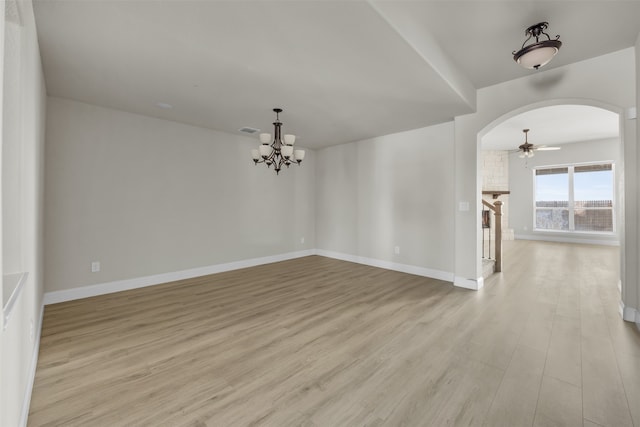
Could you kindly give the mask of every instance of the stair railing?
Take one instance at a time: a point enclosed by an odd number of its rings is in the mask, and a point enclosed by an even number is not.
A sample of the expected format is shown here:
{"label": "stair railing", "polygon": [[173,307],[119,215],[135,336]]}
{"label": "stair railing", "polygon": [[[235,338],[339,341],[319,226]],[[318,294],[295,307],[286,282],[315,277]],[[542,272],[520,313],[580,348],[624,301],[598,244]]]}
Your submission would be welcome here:
{"label": "stair railing", "polygon": [[498,200],[492,204],[483,199],[482,201],[483,205],[490,209],[494,213],[495,219],[495,261],[494,272],[501,272],[502,262],[502,257],[501,253],[502,245],[502,208],[503,202]]}

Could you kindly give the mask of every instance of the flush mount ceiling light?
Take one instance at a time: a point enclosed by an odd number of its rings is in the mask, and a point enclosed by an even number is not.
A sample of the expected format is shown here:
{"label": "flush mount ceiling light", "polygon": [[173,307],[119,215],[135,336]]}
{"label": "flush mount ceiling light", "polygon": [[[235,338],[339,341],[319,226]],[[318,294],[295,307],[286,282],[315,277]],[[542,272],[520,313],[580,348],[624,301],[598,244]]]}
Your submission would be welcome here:
{"label": "flush mount ceiling light", "polygon": [[278,175],[283,165],[288,167],[293,163],[300,164],[305,156],[305,150],[294,150],[293,146],[295,142],[295,135],[288,134],[284,135],[284,139],[282,139],[281,131],[282,123],[279,119],[279,115],[283,110],[279,108],[272,109],[276,114],[276,121],[273,123],[274,127],[273,141],[270,133],[260,133],[260,139],[261,145],[256,149],[252,149],[252,156],[254,164],[265,163],[267,167],[273,166]]}
{"label": "flush mount ceiling light", "polygon": [[[526,29],[525,33],[528,37],[523,44],[520,50],[512,52],[514,60],[523,67],[529,69],[537,69],[546,64],[555,56],[563,43],[559,39],[559,34],[553,40],[545,31],[548,27],[548,22],[541,22]],[[535,37],[535,42],[528,45],[525,44]],[[546,36],[547,40],[539,41],[542,35]]]}

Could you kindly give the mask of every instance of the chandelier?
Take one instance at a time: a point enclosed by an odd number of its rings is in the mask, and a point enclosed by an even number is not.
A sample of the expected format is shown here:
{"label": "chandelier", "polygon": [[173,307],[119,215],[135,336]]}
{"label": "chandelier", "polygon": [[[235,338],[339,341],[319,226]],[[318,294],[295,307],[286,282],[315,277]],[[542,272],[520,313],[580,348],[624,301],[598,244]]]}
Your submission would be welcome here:
{"label": "chandelier", "polygon": [[270,133],[260,133],[260,139],[261,145],[256,149],[252,149],[252,156],[254,164],[265,163],[268,168],[273,164],[277,175],[284,164],[287,168],[293,163],[300,165],[305,156],[305,150],[294,150],[293,146],[295,142],[295,135],[285,134],[283,140],[281,132],[282,123],[279,119],[279,114],[283,111],[280,107],[272,109],[276,114],[276,121],[273,123],[274,127],[273,141]]}
{"label": "chandelier", "polygon": [[[553,41],[545,31],[548,26],[548,22],[541,22],[526,29],[524,34],[529,36],[523,44],[520,50],[512,52],[514,60],[523,67],[529,69],[537,69],[545,65],[552,60],[559,50],[562,44],[558,34]],[[528,41],[535,37],[535,42],[525,46]],[[538,40],[542,35],[546,36],[548,40]]]}

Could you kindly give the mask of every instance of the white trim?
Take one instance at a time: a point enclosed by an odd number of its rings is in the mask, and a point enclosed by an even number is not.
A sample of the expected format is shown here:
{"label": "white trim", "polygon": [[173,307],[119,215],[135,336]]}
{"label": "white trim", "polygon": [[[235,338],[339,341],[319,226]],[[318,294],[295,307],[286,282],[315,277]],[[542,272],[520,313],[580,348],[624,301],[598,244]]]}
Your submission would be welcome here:
{"label": "white trim", "polygon": [[619,301],[619,312],[623,320],[630,322],[634,322],[640,326],[640,311],[632,307],[626,307],[623,302],[624,301]]}
{"label": "white trim", "polygon": [[620,242],[617,240],[607,240],[587,239],[575,238],[560,236],[552,236],[548,234],[541,235],[523,234],[515,234],[514,237],[517,240],[526,240],[545,241],[567,243],[575,243],[590,244],[610,246],[620,246]]}
{"label": "white trim", "polygon": [[31,365],[28,372],[30,373],[25,391],[20,419],[19,426],[23,427],[27,426],[28,417],[35,378],[39,352],[39,347],[41,334],[44,310],[44,303],[40,307],[40,312],[34,337],[33,353],[31,359]]}
{"label": "white trim", "polygon": [[52,304],[112,293],[156,285],[169,282],[197,277],[233,270],[313,255],[316,253],[314,249],[300,251],[287,253],[276,255],[250,259],[172,272],[115,281],[57,291],[47,292],[44,295],[44,305]]}
{"label": "white trim", "polygon": [[372,266],[390,270],[426,277],[437,279],[450,282],[453,282],[454,274],[449,272],[410,265],[375,259],[366,257],[325,250],[321,249],[317,249],[315,254],[322,256],[350,262]]}
{"label": "white trim", "polygon": [[20,294],[28,276],[28,272],[19,273],[3,276],[3,287],[6,281],[11,281],[16,283],[13,287],[11,294],[8,299],[6,305],[3,306],[3,313],[4,319],[3,330],[6,330],[13,308]]}
{"label": "white trim", "polygon": [[474,290],[479,290],[483,288],[484,284],[484,278],[480,277],[476,279],[470,279],[456,276],[453,284],[457,287]]}
{"label": "white trim", "polygon": [[619,280],[617,284],[617,286],[619,293],[622,293],[622,287],[621,280]]}

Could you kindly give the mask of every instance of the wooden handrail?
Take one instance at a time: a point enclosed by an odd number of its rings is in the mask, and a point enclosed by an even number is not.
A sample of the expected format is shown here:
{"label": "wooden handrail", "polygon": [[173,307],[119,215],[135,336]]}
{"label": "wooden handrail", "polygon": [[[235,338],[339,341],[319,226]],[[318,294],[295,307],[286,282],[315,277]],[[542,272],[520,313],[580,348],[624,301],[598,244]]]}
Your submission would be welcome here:
{"label": "wooden handrail", "polygon": [[491,210],[495,212],[496,211],[496,207],[492,204],[483,199],[482,198],[482,203]]}
{"label": "wooden handrail", "polygon": [[498,200],[492,204],[483,199],[482,200],[483,205],[487,207],[494,212],[495,220],[495,259],[494,272],[501,272],[502,262],[501,252],[502,240],[502,208],[503,202]]}

